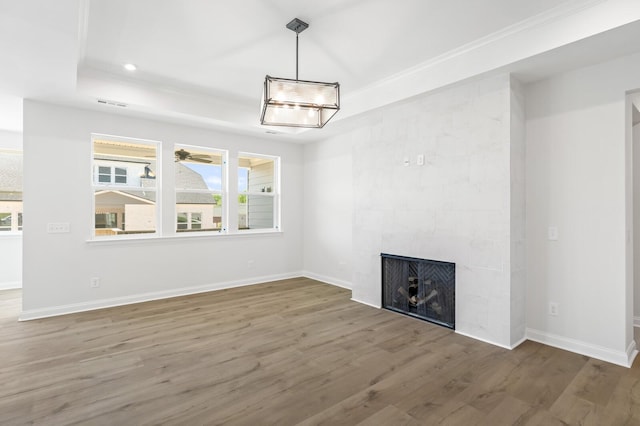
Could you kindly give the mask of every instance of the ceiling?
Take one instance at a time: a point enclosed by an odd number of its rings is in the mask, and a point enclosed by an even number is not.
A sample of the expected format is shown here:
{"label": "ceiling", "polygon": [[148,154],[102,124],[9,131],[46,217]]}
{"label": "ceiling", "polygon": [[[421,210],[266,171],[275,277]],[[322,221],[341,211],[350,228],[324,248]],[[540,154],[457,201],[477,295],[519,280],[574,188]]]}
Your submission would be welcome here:
{"label": "ceiling", "polygon": [[[0,48],[3,52],[0,85],[0,116],[0,128],[15,130],[22,127],[9,111],[27,98],[172,121],[303,142],[334,134],[364,112],[461,81],[494,72],[511,72],[526,83],[557,72],[640,51],[640,2],[617,0],[324,0],[261,0],[223,1],[201,0],[20,0],[0,0]],[[310,28],[300,34],[299,75],[301,79],[341,83],[341,112],[322,130],[306,130],[262,127],[257,122],[264,76],[295,78],[295,34],[284,26],[295,16],[307,22]],[[134,63],[138,68],[134,73],[123,69],[125,63]]]}

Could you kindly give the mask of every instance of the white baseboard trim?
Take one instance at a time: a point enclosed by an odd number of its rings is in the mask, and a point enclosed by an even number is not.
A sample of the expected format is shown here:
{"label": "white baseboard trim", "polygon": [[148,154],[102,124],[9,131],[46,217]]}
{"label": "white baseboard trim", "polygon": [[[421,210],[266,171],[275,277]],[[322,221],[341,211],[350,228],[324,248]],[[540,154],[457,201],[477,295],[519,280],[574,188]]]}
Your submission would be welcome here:
{"label": "white baseboard trim", "polygon": [[523,337],[509,348],[511,350],[515,349],[517,347],[523,343],[528,340],[526,336],[523,336]]}
{"label": "white baseboard trim", "polygon": [[302,276],[329,284],[349,290],[351,290],[353,285],[349,282],[334,278],[322,275],[307,271],[302,271]]}
{"label": "white baseboard trim", "polygon": [[629,345],[626,352],[627,356],[628,367],[631,367],[635,359],[638,354],[637,345],[635,341],[636,340],[632,340]]}
{"label": "white baseboard trim", "polygon": [[355,302],[359,303],[372,307],[379,309],[382,308],[380,307],[382,306],[371,303],[356,299],[352,297],[353,298],[349,299]]}
{"label": "white baseboard trim", "polygon": [[18,289],[22,288],[22,284],[21,281],[16,281],[12,282],[4,282],[0,283],[0,290]]}
{"label": "white baseboard trim", "polygon": [[495,342],[487,339],[478,337],[474,335],[462,331],[456,330],[455,329],[455,333],[476,340],[496,346],[509,350],[513,350],[513,347]]}
{"label": "white baseboard trim", "polygon": [[630,344],[626,351],[616,351],[609,348],[549,333],[534,329],[526,328],[526,335],[527,339],[540,343],[601,360],[625,367],[630,367],[637,353],[634,342]]}
{"label": "white baseboard trim", "polygon": [[633,321],[634,328],[635,327],[640,327],[640,317],[636,316],[634,316]]}
{"label": "white baseboard trim", "polygon": [[113,298],[96,300],[87,302],[27,310],[23,310],[19,316],[19,321],[24,321],[82,312],[119,306],[188,295],[264,283],[286,279],[302,277],[302,273],[299,271],[290,273],[272,275],[218,283],[160,291]]}

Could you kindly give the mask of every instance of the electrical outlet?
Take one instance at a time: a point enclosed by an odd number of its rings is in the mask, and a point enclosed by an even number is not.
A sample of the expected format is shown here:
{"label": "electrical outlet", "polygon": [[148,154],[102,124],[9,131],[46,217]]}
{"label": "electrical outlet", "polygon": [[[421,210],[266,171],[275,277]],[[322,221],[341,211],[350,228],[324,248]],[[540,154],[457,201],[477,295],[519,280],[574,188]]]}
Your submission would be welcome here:
{"label": "electrical outlet", "polygon": [[555,226],[549,226],[548,229],[548,240],[553,241],[557,241],[559,236],[558,235],[558,228]]}
{"label": "electrical outlet", "polygon": [[92,288],[96,288],[100,287],[100,278],[96,277],[92,277],[91,279],[90,277],[90,285]]}
{"label": "electrical outlet", "polygon": [[418,166],[423,166],[425,163],[425,158],[424,154],[418,154],[416,163]]}
{"label": "electrical outlet", "polygon": [[558,316],[559,314],[559,304],[556,302],[550,302],[549,305],[549,315],[552,316]]}

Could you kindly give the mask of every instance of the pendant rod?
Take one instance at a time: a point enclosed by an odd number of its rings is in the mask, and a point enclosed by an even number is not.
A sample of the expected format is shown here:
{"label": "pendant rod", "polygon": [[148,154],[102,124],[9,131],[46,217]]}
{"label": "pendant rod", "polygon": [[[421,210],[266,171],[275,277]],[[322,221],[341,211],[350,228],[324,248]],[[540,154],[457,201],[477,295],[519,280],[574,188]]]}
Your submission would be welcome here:
{"label": "pendant rod", "polygon": [[297,18],[295,18],[285,26],[296,33],[296,81],[298,81],[298,65],[299,41],[298,37],[299,33],[303,31],[309,27],[309,24]]}

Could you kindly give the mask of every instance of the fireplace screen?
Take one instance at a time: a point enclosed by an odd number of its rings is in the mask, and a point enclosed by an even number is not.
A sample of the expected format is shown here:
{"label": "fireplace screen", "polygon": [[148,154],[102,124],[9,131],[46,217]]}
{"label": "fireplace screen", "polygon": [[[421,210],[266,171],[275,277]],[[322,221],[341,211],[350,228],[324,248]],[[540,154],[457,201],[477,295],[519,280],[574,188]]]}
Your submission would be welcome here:
{"label": "fireplace screen", "polygon": [[455,329],[455,263],[446,262],[393,255],[381,253],[382,263],[382,302],[384,308],[419,318],[450,328]]}

